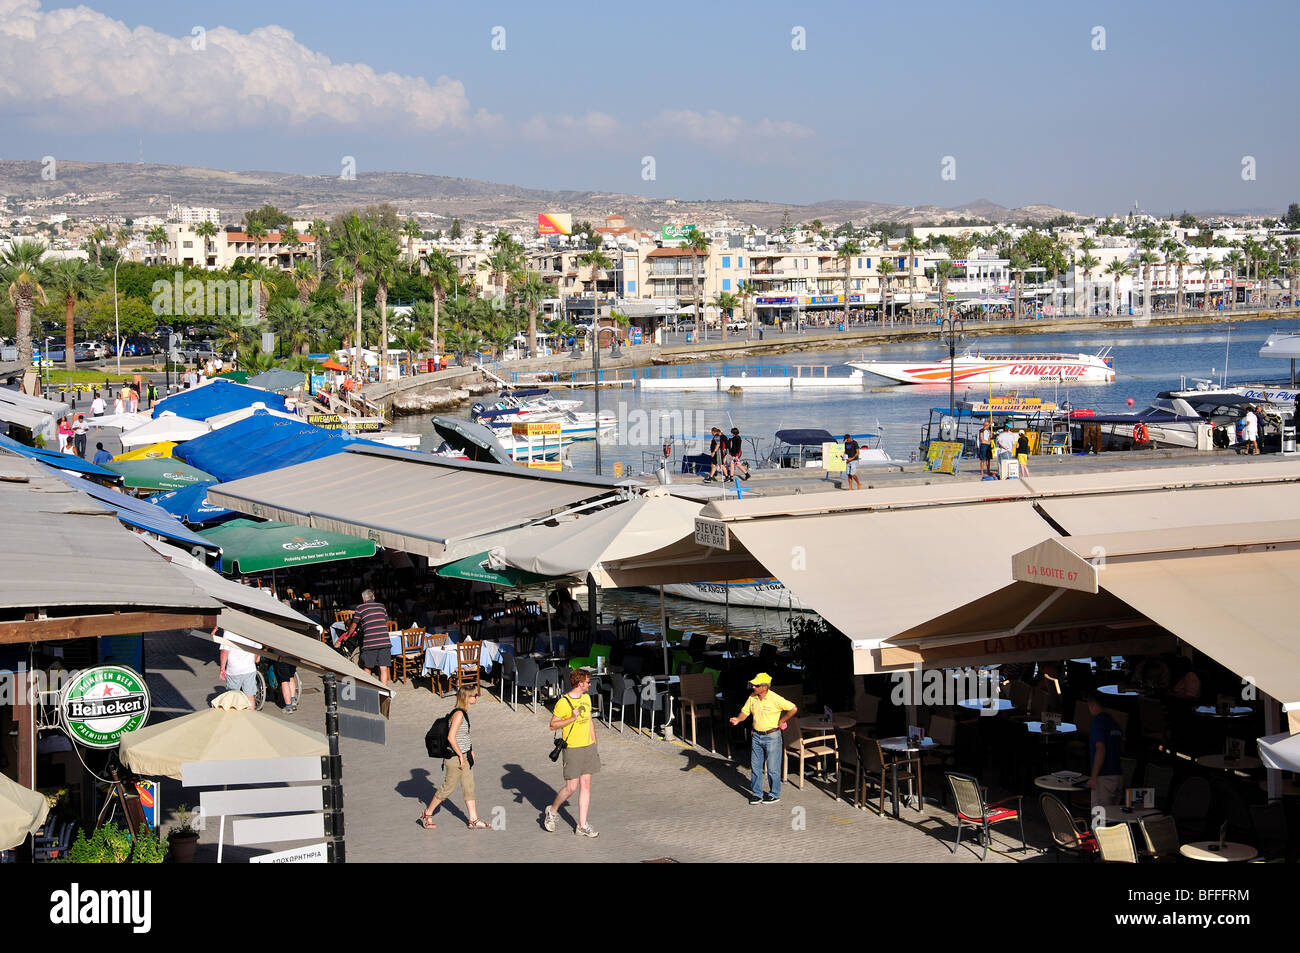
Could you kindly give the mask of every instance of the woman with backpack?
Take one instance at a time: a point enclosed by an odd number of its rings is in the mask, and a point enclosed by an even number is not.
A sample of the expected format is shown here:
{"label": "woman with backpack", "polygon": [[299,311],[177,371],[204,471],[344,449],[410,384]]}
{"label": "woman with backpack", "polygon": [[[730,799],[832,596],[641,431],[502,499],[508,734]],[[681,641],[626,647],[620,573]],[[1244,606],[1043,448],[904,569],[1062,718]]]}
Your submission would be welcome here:
{"label": "woman with backpack", "polygon": [[448,754],[444,759],[445,779],[419,820],[426,829],[437,828],[432,818],[439,804],[450,796],[458,786],[462,787],[469,819],[468,827],[473,830],[487,830],[491,826],[478,817],[476,808],[475,787],[472,770],[474,761],[470,736],[470,723],[467,709],[477,702],[481,694],[478,687],[461,687],[456,696],[455,707],[450,715],[446,737]]}

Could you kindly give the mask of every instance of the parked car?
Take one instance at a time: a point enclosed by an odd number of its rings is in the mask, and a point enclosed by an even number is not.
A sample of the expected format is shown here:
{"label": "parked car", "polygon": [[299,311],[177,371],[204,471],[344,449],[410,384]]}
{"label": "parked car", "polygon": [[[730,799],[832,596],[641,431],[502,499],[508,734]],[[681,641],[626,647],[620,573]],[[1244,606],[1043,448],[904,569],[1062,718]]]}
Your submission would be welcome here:
{"label": "parked car", "polygon": [[749,323],[744,320],[735,320],[727,322],[727,327],[728,331],[741,331],[745,330],[749,327]]}
{"label": "parked car", "polygon": [[184,341],[176,350],[181,362],[193,364],[217,358],[219,355],[215,349],[213,342],[209,341],[202,342]]}

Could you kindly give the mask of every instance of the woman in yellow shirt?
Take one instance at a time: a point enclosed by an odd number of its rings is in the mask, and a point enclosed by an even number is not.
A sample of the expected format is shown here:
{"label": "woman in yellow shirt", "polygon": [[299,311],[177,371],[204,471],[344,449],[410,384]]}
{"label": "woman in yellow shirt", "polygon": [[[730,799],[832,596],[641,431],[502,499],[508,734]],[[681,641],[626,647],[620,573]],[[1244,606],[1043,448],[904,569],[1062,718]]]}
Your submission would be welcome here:
{"label": "woman in yellow shirt", "polygon": [[561,730],[566,745],[562,751],[565,786],[560,789],[552,805],[543,814],[543,827],[549,832],[555,832],[559,809],[577,791],[579,800],[578,823],[575,830],[577,835],[595,838],[599,834],[588,823],[592,775],[600,769],[594,726],[591,716],[592,707],[589,692],[590,675],[581,669],[575,669],[570,672],[571,689],[556,704],[549,726],[551,730]]}

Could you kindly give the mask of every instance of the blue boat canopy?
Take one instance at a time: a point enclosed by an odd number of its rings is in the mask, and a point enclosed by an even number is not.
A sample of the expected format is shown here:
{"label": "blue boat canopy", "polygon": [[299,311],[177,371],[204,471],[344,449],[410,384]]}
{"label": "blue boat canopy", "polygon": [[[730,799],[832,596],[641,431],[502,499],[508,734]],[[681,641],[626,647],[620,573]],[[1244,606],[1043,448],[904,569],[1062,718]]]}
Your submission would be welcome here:
{"label": "blue boat canopy", "polygon": [[198,546],[211,551],[220,551],[220,546],[192,531],[170,514],[156,506],[117,490],[103,487],[88,480],[62,473],[58,473],[69,485],[91,497],[115,513],[123,523],[191,547]]}
{"label": "blue boat canopy", "polygon": [[218,378],[198,388],[180,392],[164,399],[155,406],[154,417],[159,416],[162,411],[170,411],[179,416],[197,420],[206,420],[211,417],[249,407],[262,402],[268,409],[286,411],[284,398],[280,395],[264,389],[244,385],[222,378]]}
{"label": "blue boat canopy", "polygon": [[778,441],[793,445],[820,445],[827,442],[832,442],[837,439],[824,429],[786,429],[777,431],[775,436]]}
{"label": "blue boat canopy", "polygon": [[61,470],[69,471],[118,484],[122,481],[121,475],[87,461],[78,456],[24,445],[7,436],[0,434],[0,448],[41,462]]}

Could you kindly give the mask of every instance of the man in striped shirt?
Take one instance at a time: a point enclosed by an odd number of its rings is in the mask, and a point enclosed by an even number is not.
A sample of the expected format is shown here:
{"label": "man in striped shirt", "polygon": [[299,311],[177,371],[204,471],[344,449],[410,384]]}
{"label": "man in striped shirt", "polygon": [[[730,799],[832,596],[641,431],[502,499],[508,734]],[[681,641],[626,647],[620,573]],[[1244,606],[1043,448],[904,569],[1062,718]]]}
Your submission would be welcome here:
{"label": "man in striped shirt", "polygon": [[373,590],[367,589],[362,592],[362,604],[357,606],[351,623],[343,638],[348,638],[359,629],[363,638],[359,665],[370,674],[374,674],[373,669],[378,669],[380,681],[386,685],[389,680],[389,668],[391,657],[391,645],[388,630],[388,617],[384,605],[376,601]]}

